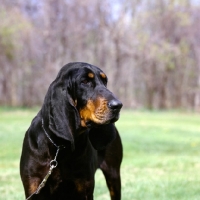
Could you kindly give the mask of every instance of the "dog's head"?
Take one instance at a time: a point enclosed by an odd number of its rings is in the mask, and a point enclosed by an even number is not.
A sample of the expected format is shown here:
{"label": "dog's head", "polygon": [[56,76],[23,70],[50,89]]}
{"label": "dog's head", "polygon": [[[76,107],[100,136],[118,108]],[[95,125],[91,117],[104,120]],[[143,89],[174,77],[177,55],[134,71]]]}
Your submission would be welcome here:
{"label": "dog's head", "polygon": [[89,125],[96,124],[100,125],[101,124],[105,124],[112,123],[118,120],[120,111],[122,104],[107,88],[107,77],[103,71],[96,67],[91,65],[85,64],[78,71],[75,75],[76,78],[75,83],[75,89],[73,98],[76,107],[80,115],[81,121],[81,126],[86,127]]}
{"label": "dog's head", "polygon": [[60,137],[68,140],[73,141],[73,134],[79,127],[87,128],[98,125],[103,125],[113,123],[118,120],[120,110],[123,104],[116,98],[112,92],[107,89],[107,76],[102,70],[95,66],[85,63],[69,63],[62,68],[54,82],[50,86],[49,90],[44,101],[50,105],[49,114],[49,125],[50,129],[54,132]]}

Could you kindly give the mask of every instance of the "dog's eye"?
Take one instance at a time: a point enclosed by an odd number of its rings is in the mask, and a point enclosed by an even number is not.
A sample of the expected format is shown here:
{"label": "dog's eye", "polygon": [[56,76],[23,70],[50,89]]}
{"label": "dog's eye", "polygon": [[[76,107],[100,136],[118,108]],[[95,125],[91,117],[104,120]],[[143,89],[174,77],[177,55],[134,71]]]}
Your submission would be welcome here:
{"label": "dog's eye", "polygon": [[107,79],[102,81],[105,83],[103,84],[107,86],[107,81],[108,83]]}
{"label": "dog's eye", "polygon": [[107,86],[107,79],[102,79],[103,84],[106,86]]}

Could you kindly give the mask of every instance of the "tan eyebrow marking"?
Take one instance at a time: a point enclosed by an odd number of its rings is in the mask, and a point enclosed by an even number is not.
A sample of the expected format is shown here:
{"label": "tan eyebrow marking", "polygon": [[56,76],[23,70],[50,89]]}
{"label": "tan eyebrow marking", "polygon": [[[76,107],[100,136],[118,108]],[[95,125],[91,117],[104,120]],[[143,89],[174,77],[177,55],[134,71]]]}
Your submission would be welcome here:
{"label": "tan eyebrow marking", "polygon": [[100,72],[100,76],[105,79],[106,77],[106,75],[102,72]]}
{"label": "tan eyebrow marking", "polygon": [[92,73],[88,73],[88,77],[90,78],[94,78],[94,74]]}

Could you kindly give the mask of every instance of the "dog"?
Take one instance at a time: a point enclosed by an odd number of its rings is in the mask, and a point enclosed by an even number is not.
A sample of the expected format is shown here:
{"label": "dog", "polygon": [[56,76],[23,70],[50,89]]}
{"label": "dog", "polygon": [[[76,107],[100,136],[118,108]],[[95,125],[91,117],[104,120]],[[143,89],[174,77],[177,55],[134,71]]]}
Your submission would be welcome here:
{"label": "dog", "polygon": [[93,200],[94,183],[95,184],[94,178],[96,170],[100,168],[104,174],[110,194],[112,200],[121,200],[121,188],[120,167],[123,152],[121,140],[118,132],[114,124],[119,118],[120,111],[122,104],[107,87],[107,76],[101,69],[93,65],[86,63],[76,62],[70,63],[62,67],[56,78],[50,85],[44,100],[41,110],[32,121],[30,126],[26,133],[24,138],[20,163],[20,173],[25,192],[26,199],[37,200]]}

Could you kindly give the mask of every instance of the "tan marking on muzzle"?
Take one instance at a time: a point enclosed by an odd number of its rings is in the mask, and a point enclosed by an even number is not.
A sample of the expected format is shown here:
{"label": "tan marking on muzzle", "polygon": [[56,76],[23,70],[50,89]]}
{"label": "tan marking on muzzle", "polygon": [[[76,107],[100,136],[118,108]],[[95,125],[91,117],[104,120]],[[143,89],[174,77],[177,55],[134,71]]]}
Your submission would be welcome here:
{"label": "tan marking on muzzle", "polygon": [[80,110],[81,122],[81,126],[85,127],[87,126],[86,123],[87,121],[91,121],[98,124],[102,124],[106,121],[109,110],[107,106],[107,102],[106,99],[102,98],[97,98],[97,101],[89,100],[84,108]]}

